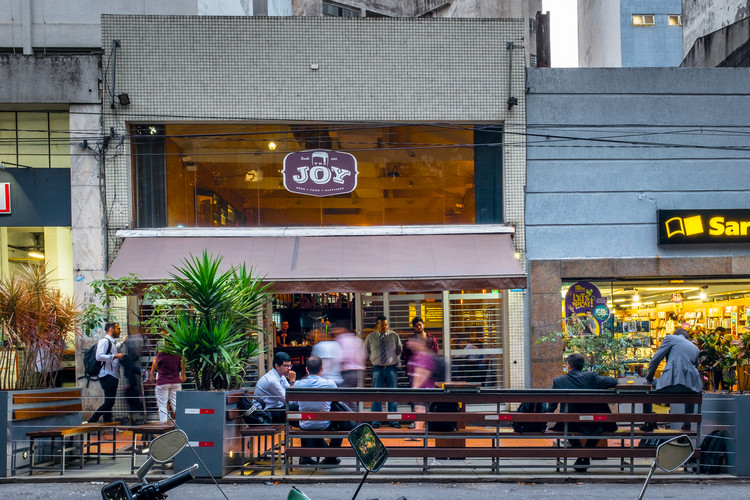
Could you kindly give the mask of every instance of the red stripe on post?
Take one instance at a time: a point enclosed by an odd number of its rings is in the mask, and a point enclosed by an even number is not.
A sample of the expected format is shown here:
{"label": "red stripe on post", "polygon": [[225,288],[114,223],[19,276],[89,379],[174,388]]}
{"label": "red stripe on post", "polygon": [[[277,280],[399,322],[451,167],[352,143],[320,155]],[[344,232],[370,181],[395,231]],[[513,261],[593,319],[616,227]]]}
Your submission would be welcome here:
{"label": "red stripe on post", "polygon": [[213,447],[214,445],[214,443],[213,442],[203,441],[199,441],[198,446],[199,447]]}
{"label": "red stripe on post", "polygon": [[606,421],[607,419],[608,418],[604,415],[595,415],[594,417],[594,421]]}
{"label": "red stripe on post", "polygon": [[212,415],[216,412],[215,411],[214,409],[200,409],[199,412],[201,414],[205,414]]}
{"label": "red stripe on post", "polygon": [[498,420],[503,420],[512,421],[513,419],[513,415],[507,414],[509,415],[498,415]]}
{"label": "red stripe on post", "polygon": [[405,420],[416,420],[416,415],[414,414],[402,414],[402,419]]}
{"label": "red stripe on post", "polygon": [[302,413],[301,415],[301,419],[304,420],[314,420],[316,414],[314,413]]}

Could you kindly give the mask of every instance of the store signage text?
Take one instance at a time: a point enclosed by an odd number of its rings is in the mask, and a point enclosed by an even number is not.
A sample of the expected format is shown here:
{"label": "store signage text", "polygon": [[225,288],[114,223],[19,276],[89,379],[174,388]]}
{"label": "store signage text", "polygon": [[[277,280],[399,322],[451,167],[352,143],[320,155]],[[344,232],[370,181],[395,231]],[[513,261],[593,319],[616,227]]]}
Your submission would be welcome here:
{"label": "store signage text", "polygon": [[727,210],[658,210],[659,240],[659,245],[702,243],[741,243],[750,242],[750,210],[738,210],[731,209]]}
{"label": "store signage text", "polygon": [[337,151],[321,150],[306,151],[290,153],[284,159],[284,165],[282,171],[284,186],[287,190],[293,193],[322,197],[351,193],[356,188],[358,175],[356,158],[351,154]]}
{"label": "store signage text", "polygon": [[10,214],[11,212],[10,184],[11,183],[0,183],[0,214]]}

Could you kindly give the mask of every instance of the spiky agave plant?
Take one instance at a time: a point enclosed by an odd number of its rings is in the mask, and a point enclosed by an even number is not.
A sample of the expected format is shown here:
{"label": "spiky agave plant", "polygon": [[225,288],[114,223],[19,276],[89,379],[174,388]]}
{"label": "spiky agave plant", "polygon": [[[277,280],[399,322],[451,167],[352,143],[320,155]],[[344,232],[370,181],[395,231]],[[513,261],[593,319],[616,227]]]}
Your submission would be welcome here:
{"label": "spiky agave plant", "polygon": [[252,338],[252,333],[263,331],[253,321],[270,296],[269,284],[262,281],[243,265],[220,272],[222,258],[204,251],[200,257],[190,256],[171,274],[172,282],[188,306],[177,313],[166,328],[167,334],[162,351],[182,356],[194,377],[198,390],[223,389],[237,387],[241,382],[250,358],[258,354],[258,344]]}

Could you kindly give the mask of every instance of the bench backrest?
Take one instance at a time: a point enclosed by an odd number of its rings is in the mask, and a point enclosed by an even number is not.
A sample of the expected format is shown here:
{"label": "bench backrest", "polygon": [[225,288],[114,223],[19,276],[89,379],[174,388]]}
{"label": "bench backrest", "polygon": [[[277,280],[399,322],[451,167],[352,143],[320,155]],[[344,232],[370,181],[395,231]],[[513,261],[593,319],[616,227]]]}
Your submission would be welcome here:
{"label": "bench backrest", "polygon": [[28,392],[13,394],[12,398],[13,410],[13,421],[20,421],[48,417],[58,417],[83,412],[82,402],[80,389],[70,389],[72,390],[52,391]]}

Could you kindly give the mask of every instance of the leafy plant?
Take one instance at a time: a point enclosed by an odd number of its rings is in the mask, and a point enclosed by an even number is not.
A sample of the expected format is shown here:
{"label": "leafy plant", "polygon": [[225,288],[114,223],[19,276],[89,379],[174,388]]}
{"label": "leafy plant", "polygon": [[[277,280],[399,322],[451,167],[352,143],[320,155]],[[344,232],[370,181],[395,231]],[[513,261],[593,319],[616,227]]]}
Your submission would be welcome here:
{"label": "leafy plant", "polygon": [[536,342],[558,342],[562,344],[564,358],[573,353],[581,353],[586,359],[585,369],[602,374],[606,373],[616,376],[627,371],[627,364],[633,360],[632,352],[637,346],[637,341],[629,336],[613,334],[609,329],[603,329],[599,335],[583,335],[583,326],[579,319],[573,315],[562,321],[563,331],[555,331],[541,338]]}
{"label": "leafy plant", "polygon": [[54,387],[57,373],[60,368],[63,350],[67,341],[76,331],[79,314],[73,301],[51,286],[51,279],[45,265],[27,265],[15,274],[0,280],[0,375],[0,389],[26,389]]}
{"label": "leafy plant", "polygon": [[[117,321],[119,317],[125,317],[127,312],[119,305],[130,296],[135,296],[139,298],[141,304],[146,303],[151,305],[151,314],[141,324],[143,331],[151,333],[156,333],[167,324],[175,308],[180,308],[179,293],[172,283],[156,284],[145,287],[143,294],[139,296],[138,291],[143,285],[140,279],[133,274],[117,279],[107,276],[101,280],[96,280],[91,283],[91,291],[89,301],[83,308],[81,312],[81,328],[84,335],[91,336],[108,321]],[[137,311],[133,311],[132,317],[138,317]]]}
{"label": "leafy plant", "polygon": [[171,273],[173,286],[187,307],[177,311],[166,327],[167,333],[161,351],[183,357],[195,380],[198,390],[235,388],[240,385],[250,358],[259,354],[258,342],[253,339],[252,333],[263,332],[253,321],[270,296],[270,284],[266,284],[243,265],[220,273],[221,258],[204,251],[201,257],[191,256]]}

